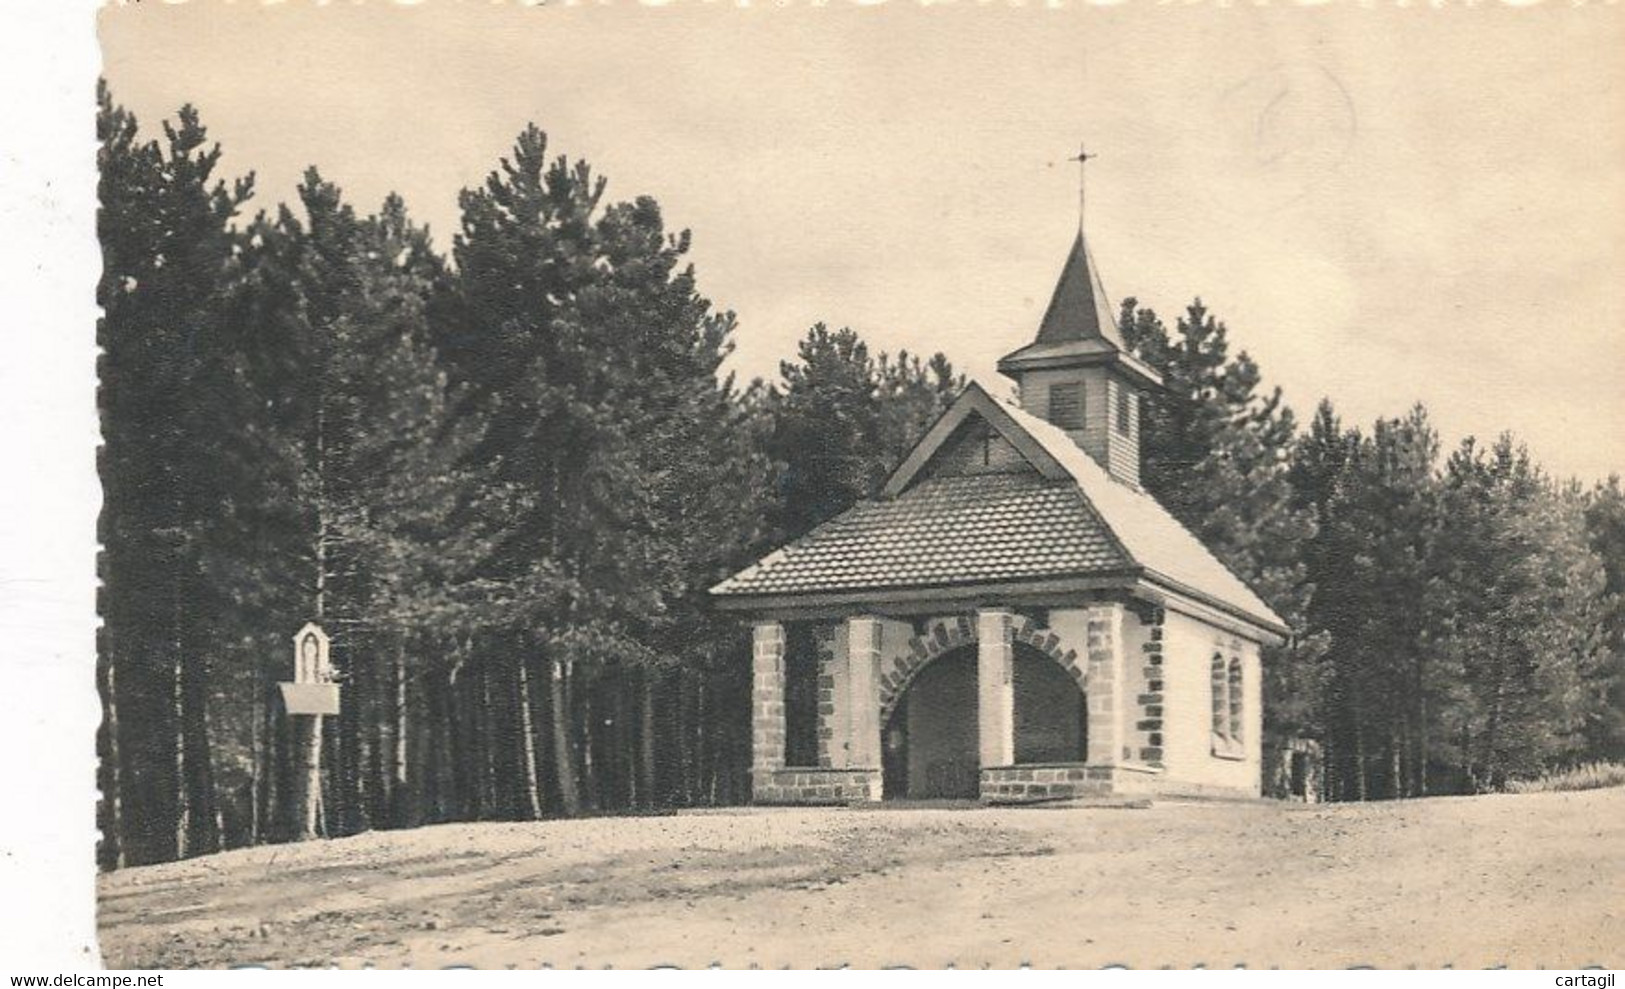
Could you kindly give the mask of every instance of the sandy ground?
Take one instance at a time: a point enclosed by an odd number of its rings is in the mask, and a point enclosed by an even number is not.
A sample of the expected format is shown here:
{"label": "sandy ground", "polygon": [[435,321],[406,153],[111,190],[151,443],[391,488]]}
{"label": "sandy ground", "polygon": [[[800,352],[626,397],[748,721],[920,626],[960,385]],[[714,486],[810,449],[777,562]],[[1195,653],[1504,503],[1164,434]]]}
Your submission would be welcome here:
{"label": "sandy ground", "polygon": [[1625,788],[1582,793],[1433,799],[1400,803],[1309,807],[1261,803],[1163,803],[1147,808],[814,810],[760,809],[654,817],[511,824],[450,825],[302,845],[259,848],[106,875],[100,883],[102,950],[108,967],[328,966],[497,967],[793,966],[1280,967],[1572,967],[1622,964],[1625,935]]}

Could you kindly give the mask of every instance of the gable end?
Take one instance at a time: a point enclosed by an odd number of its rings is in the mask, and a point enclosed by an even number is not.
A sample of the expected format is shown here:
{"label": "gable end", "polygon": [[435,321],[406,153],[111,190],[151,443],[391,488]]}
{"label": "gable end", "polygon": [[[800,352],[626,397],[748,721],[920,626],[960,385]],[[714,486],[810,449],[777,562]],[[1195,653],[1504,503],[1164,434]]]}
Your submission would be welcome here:
{"label": "gable end", "polygon": [[1015,474],[1038,475],[1039,471],[1020,451],[1015,445],[981,416],[973,414],[958,425],[943,444],[929,459],[909,486],[934,478],[975,476],[993,474]]}

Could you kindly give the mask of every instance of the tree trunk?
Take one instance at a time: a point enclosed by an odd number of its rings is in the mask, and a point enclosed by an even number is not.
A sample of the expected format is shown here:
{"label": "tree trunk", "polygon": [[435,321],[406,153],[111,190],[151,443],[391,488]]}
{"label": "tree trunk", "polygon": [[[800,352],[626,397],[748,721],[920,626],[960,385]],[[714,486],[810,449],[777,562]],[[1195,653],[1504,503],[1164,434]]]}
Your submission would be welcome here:
{"label": "tree trunk", "polygon": [[187,800],[192,831],[189,841],[189,849],[193,855],[218,852],[222,849],[223,824],[219,802],[216,798],[212,760],[208,686],[212,667],[205,649],[192,648],[192,660],[181,666],[185,682],[184,717],[184,732],[186,744]]}
{"label": "tree trunk", "polygon": [[1479,792],[1479,778],[1477,766],[1473,754],[1470,726],[1463,723],[1459,744],[1460,750],[1463,754],[1464,764],[1463,771],[1473,792]]}
{"label": "tree trunk", "polygon": [[327,765],[321,775],[320,804],[321,812],[321,832],[324,836],[343,835],[348,811],[346,798],[348,792],[344,719],[342,708],[339,716],[325,716],[321,719],[323,738],[320,752]]}
{"label": "tree trunk", "polygon": [[490,686],[491,654],[489,650],[480,659],[478,670],[480,738],[480,771],[483,813],[484,819],[495,819],[503,816],[503,801],[500,800],[495,762],[499,746]]}
{"label": "tree trunk", "polygon": [[521,740],[522,782],[523,811],[530,820],[539,820],[542,816],[542,805],[538,774],[534,721],[527,659],[523,651],[515,653],[517,700],[517,711],[520,721],[518,734]]}
{"label": "tree trunk", "polygon": [[[483,774],[481,770],[481,743],[477,712],[471,700],[474,680],[477,674],[471,665],[465,667],[462,673],[454,683],[451,704],[459,739],[451,769],[459,791],[458,818],[464,820],[479,820],[483,810]],[[465,661],[471,664],[475,661],[470,655]]]}
{"label": "tree trunk", "polygon": [[1406,785],[1406,777],[1403,758],[1407,745],[1403,722],[1402,720],[1395,720],[1390,732],[1390,773],[1392,778],[1389,789],[1391,798],[1401,798],[1409,795]]}
{"label": "tree trunk", "polygon": [[115,657],[111,648],[111,636],[104,633],[105,655],[102,664],[101,691],[103,703],[102,792],[103,822],[103,845],[100,857],[103,869],[121,869],[126,863],[122,802],[122,778],[118,737],[118,714]]}
{"label": "tree trunk", "polygon": [[570,693],[571,707],[578,711],[582,770],[581,779],[582,801],[587,809],[595,811],[601,808],[600,775],[595,759],[597,740],[594,722],[597,716],[597,706],[595,702],[595,684],[588,682],[583,690],[581,685],[572,683]]}
{"label": "tree trunk", "polygon": [[1369,797],[1367,768],[1368,770],[1365,736],[1364,714],[1359,685],[1355,690],[1355,696],[1352,714],[1355,746],[1356,791],[1358,800],[1364,803]]}
{"label": "tree trunk", "polygon": [[[320,716],[298,716],[293,719],[293,744],[296,766],[293,779],[294,840],[311,840],[325,831],[325,802],[323,796],[323,775],[321,763],[324,734],[324,719]],[[328,551],[331,534],[328,506],[326,499],[326,472],[325,389],[316,396],[315,412],[316,416],[316,521],[314,621],[319,624],[326,621],[328,566]]]}
{"label": "tree trunk", "polygon": [[347,692],[351,695],[341,709],[339,719],[341,742],[344,752],[341,760],[345,810],[342,833],[348,835],[359,833],[367,829],[367,801],[368,760],[366,724],[370,698],[365,671],[357,661],[354,654],[347,651],[345,671]]}
{"label": "tree trunk", "polygon": [[617,686],[617,747],[623,780],[623,796],[626,808],[641,807],[647,804],[641,767],[642,750],[639,741],[639,719],[634,713],[640,704],[641,692],[637,671],[628,670],[626,676],[619,680]]}
{"label": "tree trunk", "polygon": [[618,669],[607,683],[609,694],[607,706],[611,714],[604,733],[605,763],[610,770],[610,785],[607,790],[607,805],[622,811],[632,805],[634,784],[633,760],[636,753],[628,728],[629,720],[626,701],[629,672],[623,667]]}
{"label": "tree trunk", "polygon": [[297,768],[294,777],[294,792],[291,800],[294,810],[294,840],[301,841],[317,838],[321,831],[321,789],[322,785],[321,754],[323,735],[323,718],[319,715],[301,715],[292,717]]}
{"label": "tree trunk", "polygon": [[568,664],[553,658],[550,664],[550,694],[554,757],[560,798],[565,816],[578,817],[581,812],[581,800],[577,784],[571,735],[572,720],[568,700]]}
{"label": "tree trunk", "polygon": [[696,712],[696,694],[693,674],[689,669],[679,670],[678,682],[679,702],[679,713],[675,731],[679,740],[680,766],[680,789],[681,801],[684,806],[692,806],[696,803],[698,754],[693,727],[697,722]]}
{"label": "tree trunk", "polygon": [[293,840],[296,829],[297,800],[303,768],[300,762],[296,728],[278,701],[268,700],[268,724],[270,728],[268,774],[273,778],[272,791],[274,795],[267,805],[267,837],[277,841]]}
{"label": "tree trunk", "polygon": [[344,770],[344,753],[342,749],[341,718],[324,715],[320,720],[321,745],[317,751],[322,763],[318,765],[317,781],[318,833],[323,837],[334,837],[343,824],[345,811],[343,778]]}
{"label": "tree trunk", "polygon": [[469,786],[473,757],[472,733],[462,703],[462,692],[456,668],[448,674],[441,702],[445,712],[450,743],[447,770],[445,778],[448,785],[448,817],[456,819],[471,819],[476,803],[472,793],[478,788]]}
{"label": "tree trunk", "polygon": [[251,721],[250,758],[250,776],[248,791],[250,805],[248,816],[248,842],[250,846],[259,845],[261,838],[261,817],[263,810],[263,793],[262,782],[266,774],[264,755],[266,740],[266,724],[264,715],[265,699],[262,665],[255,663],[256,676],[253,705],[250,714]]}
{"label": "tree trunk", "polygon": [[271,693],[276,687],[264,678],[265,671],[262,665],[259,709],[262,720],[259,789],[258,805],[259,815],[256,842],[263,842],[279,836],[280,803],[284,795],[278,771],[278,740],[281,734],[275,703]]}
{"label": "tree trunk", "polygon": [[174,834],[175,859],[180,860],[189,857],[191,822],[186,754],[185,686],[181,651],[179,642],[171,642],[174,650],[172,661],[171,731],[173,744]]}
{"label": "tree trunk", "polygon": [[642,673],[640,687],[640,738],[641,758],[639,762],[640,789],[645,807],[652,807],[659,802],[656,793],[656,746],[655,683],[656,675],[654,669],[645,669]]}
{"label": "tree trunk", "polygon": [[637,741],[636,723],[631,715],[633,698],[641,696],[639,688],[640,671],[628,667],[617,681],[616,692],[617,749],[620,772],[623,778],[622,791],[625,809],[643,807],[646,801],[642,785],[641,758],[642,750]]}
{"label": "tree trunk", "polygon": [[442,694],[439,676],[426,675],[421,682],[420,697],[424,715],[416,740],[419,744],[415,750],[419,773],[420,791],[417,796],[417,807],[421,817],[413,823],[437,823],[445,820],[442,768],[446,753],[453,743],[440,701]]}
{"label": "tree trunk", "polygon": [[409,749],[408,686],[406,674],[406,641],[404,636],[399,636],[393,666],[394,706],[394,722],[389,816],[395,827],[407,827],[414,823],[409,790]]}
{"label": "tree trunk", "polygon": [[367,664],[365,671],[365,708],[358,709],[356,717],[359,723],[356,730],[360,752],[358,767],[364,767],[364,772],[358,772],[363,829],[371,829],[387,824],[389,792],[392,774],[386,763],[385,736],[393,733],[394,718],[386,715],[386,707],[382,687],[381,665],[376,662],[377,648],[382,644],[375,639],[371,651],[374,661]]}
{"label": "tree trunk", "polygon": [[1429,724],[1429,712],[1425,690],[1426,677],[1423,666],[1419,662],[1415,692],[1417,700],[1416,753],[1416,791],[1419,796],[1428,796]]}
{"label": "tree trunk", "polygon": [[1484,756],[1481,761],[1486,789],[1493,789],[1500,784],[1500,762],[1497,747],[1504,695],[1502,681],[1498,674],[1486,728],[1484,750]]}
{"label": "tree trunk", "polygon": [[695,789],[694,802],[703,805],[709,804],[710,782],[709,776],[710,740],[703,727],[706,723],[707,711],[705,677],[697,673],[693,678],[693,719],[689,729],[693,740]]}

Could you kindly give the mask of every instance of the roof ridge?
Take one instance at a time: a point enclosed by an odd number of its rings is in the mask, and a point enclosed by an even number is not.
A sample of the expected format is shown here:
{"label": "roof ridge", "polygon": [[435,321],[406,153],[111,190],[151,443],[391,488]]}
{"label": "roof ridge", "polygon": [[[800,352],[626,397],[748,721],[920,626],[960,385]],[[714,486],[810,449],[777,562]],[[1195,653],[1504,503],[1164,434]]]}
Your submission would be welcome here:
{"label": "roof ridge", "polygon": [[[1166,567],[1155,565],[1145,559],[1143,553],[1128,552],[1117,526],[1105,516],[1093,502],[1075,468],[1078,464],[1108,483],[1116,483],[1131,498],[1146,501],[1178,529],[1250,597],[1264,610],[1261,616],[1272,619],[1285,628],[1287,624],[1267,601],[1196,533],[1148,491],[1128,484],[1112,476],[1057,427],[1013,403],[1006,403],[1014,421],[1054,455],[1063,468],[1072,475],[1080,491],[1101,518],[1105,528],[1124,550],[1126,556],[1148,572],[1177,583],[1192,584],[1194,589],[1224,600],[1215,590],[1195,586],[1193,581],[1168,572]],[[1066,455],[1060,456],[1055,448],[1061,448]],[[1239,606],[1232,600],[1231,607]]]}
{"label": "roof ridge", "polygon": [[[1170,520],[1206,550],[1209,556],[1239,582],[1245,586],[1265,604],[1269,604],[1252,587],[1249,581],[1228,564],[1220,554],[1213,550],[1203,538],[1174,512],[1153,495],[1147,488],[1132,484],[1117,477],[1108,471],[1102,471],[1108,481],[1123,486],[1136,495],[1147,499],[1157,505]],[[1137,558],[1118,542],[1120,547],[1128,558],[1138,563]],[[1115,532],[1108,523],[1106,529],[1114,541],[1119,541]],[[1079,491],[1088,499],[1080,484],[1078,484]],[[1146,569],[1161,574],[1156,568],[1147,567]]]}

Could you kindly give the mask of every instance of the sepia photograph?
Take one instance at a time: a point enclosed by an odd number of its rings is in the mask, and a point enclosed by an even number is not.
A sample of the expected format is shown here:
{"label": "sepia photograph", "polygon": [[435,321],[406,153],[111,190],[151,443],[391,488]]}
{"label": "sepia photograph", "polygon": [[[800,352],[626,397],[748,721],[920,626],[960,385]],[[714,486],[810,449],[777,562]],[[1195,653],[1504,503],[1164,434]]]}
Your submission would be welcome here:
{"label": "sepia photograph", "polygon": [[100,964],[109,969],[1606,969],[1620,964],[1625,928],[1625,19],[1616,3],[571,2],[342,4],[127,0],[84,14],[102,63],[74,98],[100,266],[77,272],[94,304],[95,407],[100,510],[82,584],[95,590],[94,651],[73,657],[100,722],[62,777],[86,788],[79,822]]}

